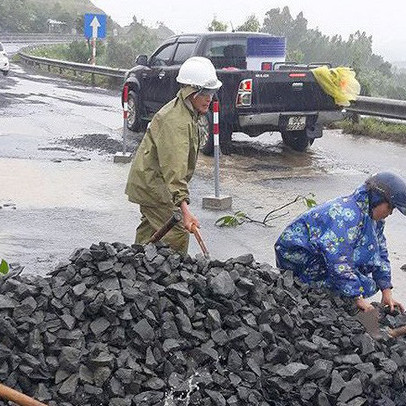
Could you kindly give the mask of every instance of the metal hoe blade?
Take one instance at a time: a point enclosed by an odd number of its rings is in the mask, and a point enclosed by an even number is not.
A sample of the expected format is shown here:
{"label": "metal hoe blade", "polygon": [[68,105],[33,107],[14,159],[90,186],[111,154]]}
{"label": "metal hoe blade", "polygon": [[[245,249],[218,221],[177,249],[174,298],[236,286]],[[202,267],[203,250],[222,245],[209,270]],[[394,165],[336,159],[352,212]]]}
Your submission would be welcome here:
{"label": "metal hoe blade", "polygon": [[368,334],[374,339],[378,339],[382,337],[382,333],[379,327],[379,311],[376,307],[372,310],[366,311],[360,311],[355,317],[365,328]]}

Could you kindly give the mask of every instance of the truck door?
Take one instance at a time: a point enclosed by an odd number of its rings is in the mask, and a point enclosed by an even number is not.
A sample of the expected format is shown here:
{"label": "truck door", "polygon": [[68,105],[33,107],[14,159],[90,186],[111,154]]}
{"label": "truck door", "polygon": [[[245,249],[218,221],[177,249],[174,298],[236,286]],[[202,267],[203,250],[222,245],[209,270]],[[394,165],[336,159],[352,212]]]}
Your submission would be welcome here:
{"label": "truck door", "polygon": [[197,40],[196,36],[185,36],[180,38],[175,43],[167,44],[159,49],[150,59],[150,69],[143,73],[143,88],[145,89],[144,98],[144,103],[149,114],[152,114],[159,110],[163,105],[174,98],[179,88],[179,85],[176,80],[181,64],[194,54]]}
{"label": "truck door", "polygon": [[153,114],[161,107],[172,98],[173,90],[171,91],[174,85],[174,67],[171,66],[174,53],[177,45],[176,43],[164,44],[150,59],[149,64],[150,69],[145,71],[140,75],[143,82],[142,87],[142,98],[148,115]]}

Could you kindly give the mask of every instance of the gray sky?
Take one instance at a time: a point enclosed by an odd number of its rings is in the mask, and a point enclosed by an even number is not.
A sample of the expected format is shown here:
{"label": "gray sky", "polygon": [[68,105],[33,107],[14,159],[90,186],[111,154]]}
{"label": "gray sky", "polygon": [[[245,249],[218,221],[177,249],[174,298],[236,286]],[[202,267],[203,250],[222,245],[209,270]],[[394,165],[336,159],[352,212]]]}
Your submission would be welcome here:
{"label": "gray sky", "polygon": [[134,14],[140,22],[142,19],[147,26],[154,27],[157,22],[162,22],[176,33],[206,31],[207,27],[214,17],[235,27],[242,24],[249,15],[255,14],[262,24],[266,11],[272,8],[288,6],[294,18],[301,10],[308,21],[308,28],[318,28],[324,34],[329,35],[340,34],[345,39],[357,30],[364,31],[373,37],[373,50],[390,61],[406,60],[406,30],[405,26],[406,4],[405,0],[392,0],[384,2],[377,2],[370,0],[341,0],[337,1],[313,0],[287,0],[283,1],[255,0],[160,0],[139,1],[131,0],[91,0],[94,4],[102,9],[121,25],[128,25],[131,21]]}

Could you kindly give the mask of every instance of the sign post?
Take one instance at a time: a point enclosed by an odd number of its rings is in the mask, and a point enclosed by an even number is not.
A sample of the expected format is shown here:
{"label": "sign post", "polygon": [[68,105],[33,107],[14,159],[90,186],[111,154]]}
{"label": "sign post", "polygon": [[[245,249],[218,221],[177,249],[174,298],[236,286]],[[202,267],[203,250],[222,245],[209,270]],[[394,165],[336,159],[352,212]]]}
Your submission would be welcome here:
{"label": "sign post", "polygon": [[102,14],[85,14],[84,19],[84,33],[86,38],[91,40],[92,46],[92,55],[90,59],[90,63],[95,66],[96,62],[96,40],[99,38],[106,38],[106,15]]}

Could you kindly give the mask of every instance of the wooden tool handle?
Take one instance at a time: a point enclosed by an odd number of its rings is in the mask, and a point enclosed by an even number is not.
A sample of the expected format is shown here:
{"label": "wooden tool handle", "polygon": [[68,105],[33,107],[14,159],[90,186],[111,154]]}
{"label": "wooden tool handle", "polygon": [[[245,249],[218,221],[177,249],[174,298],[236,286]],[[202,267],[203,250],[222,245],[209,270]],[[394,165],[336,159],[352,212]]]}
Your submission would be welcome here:
{"label": "wooden tool handle", "polygon": [[172,216],[160,229],[155,232],[148,242],[149,243],[154,243],[158,241],[165,235],[182,219],[182,215],[179,211],[175,211]]}
{"label": "wooden tool handle", "polygon": [[209,252],[202,238],[201,234],[199,230],[195,224],[192,224],[191,229],[205,257],[208,258],[209,256]]}
{"label": "wooden tool handle", "polygon": [[0,384],[0,397],[1,397],[22,406],[48,406],[36,400],[13,389],[2,384]]}

